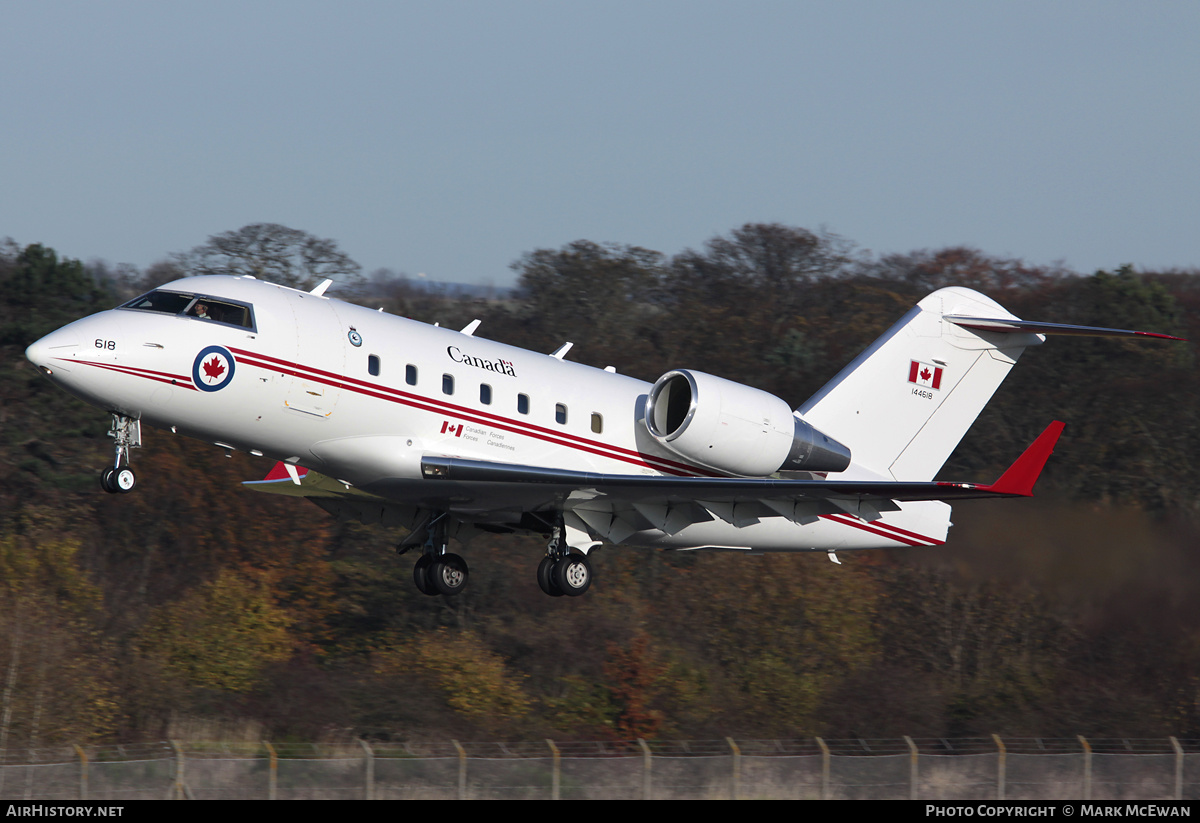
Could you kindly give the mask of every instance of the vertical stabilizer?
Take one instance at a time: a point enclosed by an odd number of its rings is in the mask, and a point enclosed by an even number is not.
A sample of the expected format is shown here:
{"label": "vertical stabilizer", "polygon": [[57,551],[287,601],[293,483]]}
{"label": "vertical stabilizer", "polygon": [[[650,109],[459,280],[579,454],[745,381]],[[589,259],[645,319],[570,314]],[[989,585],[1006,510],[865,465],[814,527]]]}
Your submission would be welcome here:
{"label": "vertical stabilizer", "polygon": [[968,288],[948,287],[930,294],[797,410],[804,419],[819,430],[849,446],[854,457],[849,473],[858,467],[876,475],[910,481],[932,480],[1027,346],[1040,344],[1045,338],[1032,332],[1007,333],[968,329],[944,319],[944,316],[1018,319],[989,298]]}

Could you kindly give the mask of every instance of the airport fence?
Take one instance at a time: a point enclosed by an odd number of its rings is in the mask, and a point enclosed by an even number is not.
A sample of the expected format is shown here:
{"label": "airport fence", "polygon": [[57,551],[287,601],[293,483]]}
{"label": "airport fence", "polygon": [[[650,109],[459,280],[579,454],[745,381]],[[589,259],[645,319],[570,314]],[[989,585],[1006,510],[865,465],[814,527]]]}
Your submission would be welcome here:
{"label": "airport fence", "polygon": [[275,799],[905,799],[936,800],[1163,800],[1200,798],[1200,740],[1000,739],[905,739],[876,740],[766,740],[534,742],[494,743],[356,741],[345,745],[248,744],[167,741],[137,746],[81,746],[0,753],[0,798],[8,800]]}

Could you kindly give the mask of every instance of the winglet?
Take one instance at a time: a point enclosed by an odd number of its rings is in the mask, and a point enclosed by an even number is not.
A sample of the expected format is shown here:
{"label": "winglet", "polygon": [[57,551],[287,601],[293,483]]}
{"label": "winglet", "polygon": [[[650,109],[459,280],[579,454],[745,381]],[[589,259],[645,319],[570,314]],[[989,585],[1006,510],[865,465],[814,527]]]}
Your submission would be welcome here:
{"label": "winglet", "polygon": [[288,479],[296,485],[301,485],[300,478],[307,474],[307,469],[302,468],[302,472],[298,471],[296,466],[281,461],[276,463],[266,477],[261,481],[250,481],[260,483],[273,482]]}
{"label": "winglet", "polygon": [[1053,421],[1042,433],[1002,475],[995,483],[989,486],[980,485],[979,489],[996,493],[1032,497],[1033,488],[1053,450],[1055,445],[1065,426],[1062,421]]}

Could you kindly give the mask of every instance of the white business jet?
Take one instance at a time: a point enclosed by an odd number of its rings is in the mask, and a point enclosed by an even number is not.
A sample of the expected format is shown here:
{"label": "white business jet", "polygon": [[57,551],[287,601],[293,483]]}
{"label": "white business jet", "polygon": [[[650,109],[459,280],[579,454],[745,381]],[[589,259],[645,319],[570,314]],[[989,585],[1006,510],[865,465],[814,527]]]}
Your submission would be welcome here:
{"label": "white business jet", "polygon": [[141,422],[280,462],[265,480],[247,483],[253,489],[308,498],[334,516],[408,528],[399,550],[420,549],[413,580],[424,594],[454,595],[467,583],[468,565],[446,545],[480,533],[543,533],[550,541],[536,577],[547,595],[581,595],[593,581],[587,552],[602,544],[679,550],[824,551],[836,562],[839,551],[943,544],[950,525],[950,500],[1029,495],[1064,426],[1053,422],[994,484],[935,482],[934,477],[1025,348],[1056,334],[1178,338],[1150,333],[1022,321],[985,296],[963,287],[942,288],[925,298],[797,410],[769,393],[692,369],[670,370],[653,384],[565,360],[570,343],[546,355],[475,337],[479,320],[456,332],[328,298],[329,280],[309,293],[246,277],[202,276],[171,282],[118,307],[71,323],[30,345],[25,354],[47,377],[72,394],[111,413],[116,458],[100,480],[109,493],[131,492],[136,483],[129,452],[141,445]]}

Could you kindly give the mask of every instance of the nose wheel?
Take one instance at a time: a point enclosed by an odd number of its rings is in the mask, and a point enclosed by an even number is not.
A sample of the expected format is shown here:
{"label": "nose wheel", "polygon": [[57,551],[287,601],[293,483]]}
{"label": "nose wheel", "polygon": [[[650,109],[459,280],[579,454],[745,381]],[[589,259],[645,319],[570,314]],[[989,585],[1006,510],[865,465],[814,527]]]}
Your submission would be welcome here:
{"label": "nose wheel", "polygon": [[136,485],[136,477],[130,465],[130,449],[141,447],[140,421],[113,413],[112,418],[112,426],[108,434],[114,438],[115,454],[114,465],[103,469],[100,478],[101,489],[109,493],[129,493]]}
{"label": "nose wheel", "polygon": [[127,467],[118,469],[114,467],[107,467],[102,471],[100,480],[102,489],[109,493],[127,493],[133,490],[136,484],[136,477],[131,468]]}

